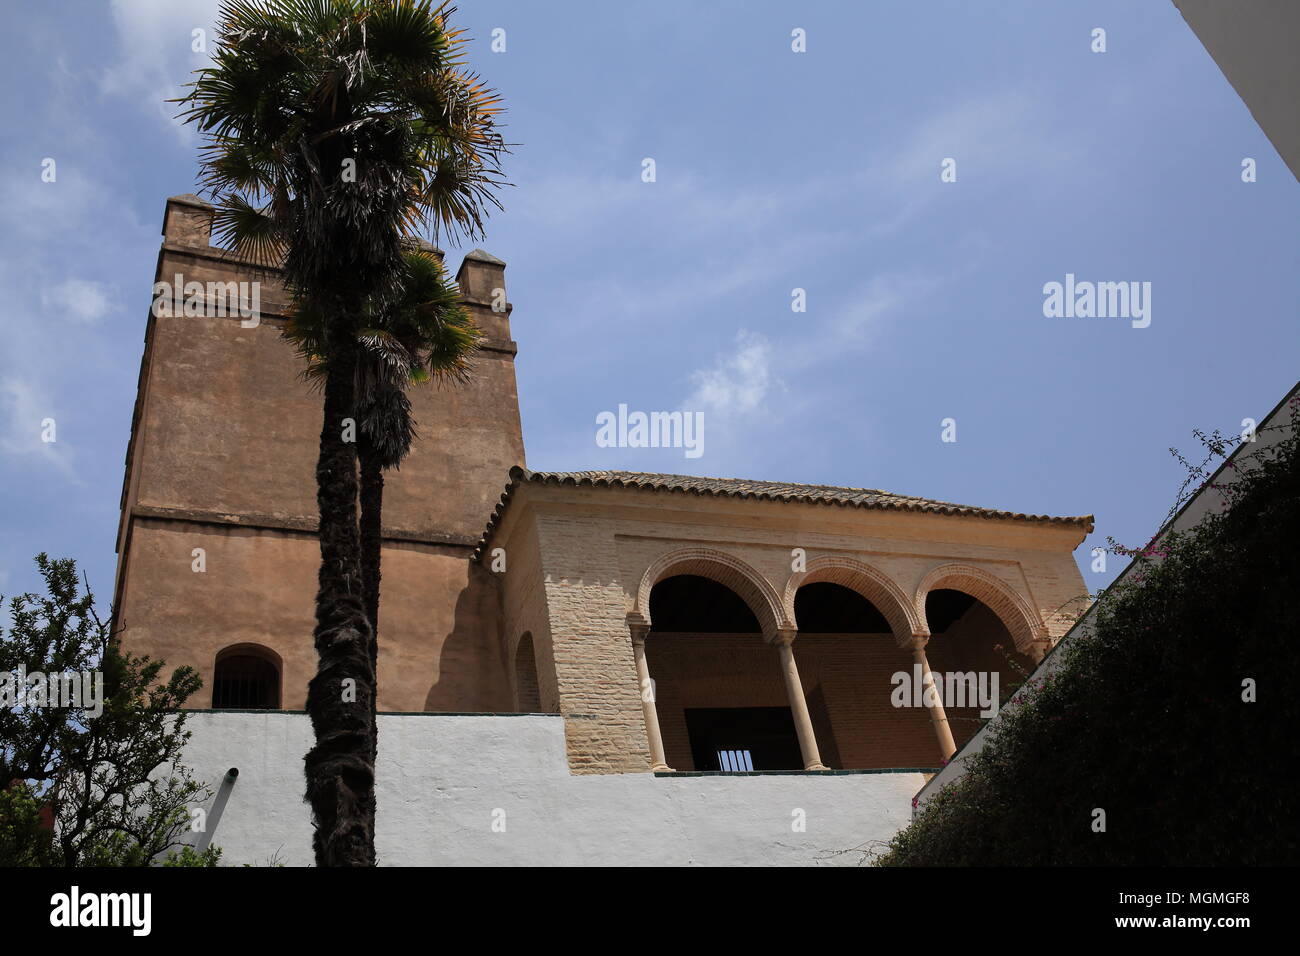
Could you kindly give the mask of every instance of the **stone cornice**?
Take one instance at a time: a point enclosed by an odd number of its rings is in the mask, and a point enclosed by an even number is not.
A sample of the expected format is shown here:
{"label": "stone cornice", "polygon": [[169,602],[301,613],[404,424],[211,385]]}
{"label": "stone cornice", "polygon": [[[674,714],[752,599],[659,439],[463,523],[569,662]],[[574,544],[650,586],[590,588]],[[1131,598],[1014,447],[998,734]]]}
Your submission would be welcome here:
{"label": "stone cornice", "polygon": [[[130,517],[184,523],[202,524],[293,533],[309,536],[316,536],[319,521],[295,516],[221,513],[203,510],[174,508],[137,504],[130,509]],[[405,542],[470,549],[476,545],[476,539],[469,535],[426,532],[392,528],[383,530],[382,540],[386,542]]]}

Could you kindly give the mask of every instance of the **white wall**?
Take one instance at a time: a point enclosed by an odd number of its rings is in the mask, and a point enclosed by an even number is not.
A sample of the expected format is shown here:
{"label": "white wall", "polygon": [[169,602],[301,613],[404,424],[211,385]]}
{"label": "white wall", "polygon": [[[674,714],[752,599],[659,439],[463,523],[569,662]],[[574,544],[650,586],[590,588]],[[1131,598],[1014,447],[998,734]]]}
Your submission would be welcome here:
{"label": "white wall", "polygon": [[[650,774],[570,775],[566,762],[563,718],[552,715],[471,716],[422,714],[379,716],[377,851],[382,865],[854,865],[863,859],[859,852],[837,852],[888,839],[910,821],[912,798],[925,779],[917,772],[656,777]],[[303,757],[313,741],[308,717],[292,713],[195,712],[190,715],[187,763],[217,794],[208,804],[212,842],[223,848],[223,864],[266,864],[274,855],[287,865],[311,864],[311,828],[304,793]],[[806,812],[806,833],[792,831],[795,808]],[[492,832],[493,812],[504,810],[505,832]],[[240,769],[234,786],[221,784],[229,767]]]}
{"label": "white wall", "polygon": [[1300,179],[1300,116],[1296,105],[1300,95],[1300,58],[1295,51],[1300,36],[1300,3],[1295,0],[1173,0],[1176,6],[1249,109],[1252,115],[1294,174]]}

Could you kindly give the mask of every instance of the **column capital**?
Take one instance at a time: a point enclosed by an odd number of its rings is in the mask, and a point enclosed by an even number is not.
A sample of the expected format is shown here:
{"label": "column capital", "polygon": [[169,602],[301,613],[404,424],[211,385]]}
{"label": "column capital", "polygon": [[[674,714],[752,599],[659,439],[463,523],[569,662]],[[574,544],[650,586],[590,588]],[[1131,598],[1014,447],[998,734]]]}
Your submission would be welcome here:
{"label": "column capital", "polygon": [[778,627],[768,641],[776,646],[791,646],[798,635],[797,628],[792,628]]}
{"label": "column capital", "polygon": [[627,622],[633,643],[644,643],[651,629],[651,624],[640,615],[635,613],[627,615]]}
{"label": "column capital", "polygon": [[923,653],[924,649],[927,645],[930,638],[930,634],[913,634],[908,645],[914,653]]}

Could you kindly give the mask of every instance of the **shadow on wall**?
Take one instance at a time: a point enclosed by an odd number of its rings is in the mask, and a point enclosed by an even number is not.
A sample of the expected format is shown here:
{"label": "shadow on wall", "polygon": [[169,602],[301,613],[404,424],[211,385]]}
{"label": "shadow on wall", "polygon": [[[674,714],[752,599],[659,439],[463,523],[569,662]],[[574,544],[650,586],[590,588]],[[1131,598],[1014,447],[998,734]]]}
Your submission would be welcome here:
{"label": "shadow on wall", "polygon": [[198,852],[205,852],[211,844],[236,782],[239,772],[237,768],[231,767],[226,773],[218,787],[212,806],[208,812],[203,834],[197,845]]}
{"label": "shadow on wall", "polygon": [[510,713],[514,708],[506,664],[501,655],[501,641],[498,634],[499,618],[498,582],[494,574],[478,564],[469,563],[468,585],[458,594],[453,614],[454,625],[443,641],[438,663],[438,678],[429,689],[424,704],[425,712],[457,712]]}

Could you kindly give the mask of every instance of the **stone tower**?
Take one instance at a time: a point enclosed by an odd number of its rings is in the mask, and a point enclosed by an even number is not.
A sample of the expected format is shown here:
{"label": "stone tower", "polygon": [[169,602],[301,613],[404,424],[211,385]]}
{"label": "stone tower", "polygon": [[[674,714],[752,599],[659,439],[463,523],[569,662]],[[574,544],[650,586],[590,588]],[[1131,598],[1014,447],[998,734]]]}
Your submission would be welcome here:
{"label": "stone tower", "polygon": [[[193,706],[211,707],[216,661],[230,655],[263,660],[276,669],[280,683],[273,706],[300,710],[317,662],[312,640],[318,553],[314,472],[322,413],[321,396],[300,378],[301,362],[280,335],[285,297],[278,270],[264,269],[210,244],[213,207],[187,194],[167,200],[156,278],[155,297],[181,280],[190,308],[150,310],[127,457],[117,546],[116,619],[128,651],[197,667],[205,683]],[[478,249],[466,256],[456,276],[466,306],[486,337],[470,383],[459,387],[420,385],[411,391],[419,439],[400,471],[389,474],[385,491],[379,708],[388,711],[487,711],[512,709],[494,578],[469,557],[514,465],[524,462],[508,307],[493,312],[504,300],[504,262]],[[232,283],[258,283],[261,316],[255,321],[221,306]]]}

